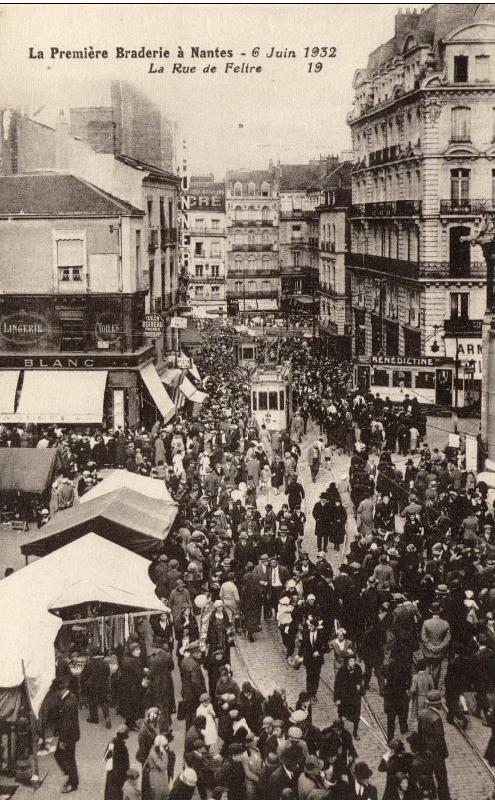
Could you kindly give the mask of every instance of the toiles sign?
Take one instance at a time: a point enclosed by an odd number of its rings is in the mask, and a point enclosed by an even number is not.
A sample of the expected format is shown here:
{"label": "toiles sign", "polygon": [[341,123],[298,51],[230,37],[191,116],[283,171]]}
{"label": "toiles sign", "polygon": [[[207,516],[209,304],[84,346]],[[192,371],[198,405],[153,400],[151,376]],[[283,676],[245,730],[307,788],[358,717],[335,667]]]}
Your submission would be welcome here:
{"label": "toiles sign", "polygon": [[50,328],[45,318],[39,315],[21,310],[7,316],[2,317],[0,324],[0,334],[4,340],[19,345],[25,345],[37,343],[48,335]]}
{"label": "toiles sign", "polygon": [[121,331],[121,327],[120,325],[111,314],[103,314],[98,317],[95,326],[95,332],[98,340],[102,342],[109,342],[107,343],[115,342],[120,337]]}

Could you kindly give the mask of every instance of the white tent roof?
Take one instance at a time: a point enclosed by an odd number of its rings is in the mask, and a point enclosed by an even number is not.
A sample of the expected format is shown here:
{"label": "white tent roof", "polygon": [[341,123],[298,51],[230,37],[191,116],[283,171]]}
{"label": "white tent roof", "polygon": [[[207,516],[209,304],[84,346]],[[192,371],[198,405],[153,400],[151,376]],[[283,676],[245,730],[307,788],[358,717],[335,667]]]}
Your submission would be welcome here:
{"label": "white tent roof", "polygon": [[23,568],[0,582],[0,638],[3,656],[0,660],[0,686],[5,688],[18,686],[26,679],[34,712],[38,713],[42,701],[55,675],[54,641],[63,621],[50,612],[49,608],[59,608],[76,603],[100,599],[104,602],[128,605],[148,610],[163,611],[164,606],[156,597],[153,584],[148,575],[148,560],[93,533],[84,536]]}
{"label": "white tent roof", "polygon": [[132,490],[152,499],[161,500],[167,503],[175,504],[163,480],[156,479],[135,474],[126,470],[113,470],[106,475],[101,482],[91,489],[80,498],[80,504],[105,495],[119,488],[127,488]]}

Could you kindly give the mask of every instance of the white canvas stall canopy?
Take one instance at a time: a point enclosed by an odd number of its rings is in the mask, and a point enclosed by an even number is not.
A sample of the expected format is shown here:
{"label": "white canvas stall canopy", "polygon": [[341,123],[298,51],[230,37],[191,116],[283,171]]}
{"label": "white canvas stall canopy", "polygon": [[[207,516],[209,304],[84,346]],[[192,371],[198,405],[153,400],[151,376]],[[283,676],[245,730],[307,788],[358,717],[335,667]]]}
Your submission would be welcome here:
{"label": "white canvas stall canopy", "polygon": [[143,381],[152,399],[163,418],[164,422],[168,422],[176,413],[176,409],[158,373],[154,364],[150,363],[139,370]]}
{"label": "white canvas stall canopy", "polygon": [[82,496],[78,502],[85,503],[94,499],[108,494],[115,490],[122,488],[130,489],[146,497],[164,502],[176,506],[163,480],[159,480],[140,475],[124,470],[113,470],[106,475],[103,480]]}
{"label": "white canvas stall canopy", "polygon": [[18,407],[13,421],[28,423],[101,423],[103,418],[103,408],[107,374],[107,370],[24,370],[22,387]]}
{"label": "white canvas stall canopy", "polygon": [[207,395],[196,388],[190,380],[185,375],[179,387],[180,390],[188,400],[194,403],[202,404],[207,397]]}
{"label": "white canvas stall canopy", "polygon": [[17,387],[19,379],[20,370],[2,370],[0,373],[0,422],[13,422],[16,418],[14,413],[15,409],[15,403]]}
{"label": "white canvas stall canopy", "polygon": [[82,603],[99,601],[121,607],[121,611],[133,609],[161,612],[165,607],[156,597],[153,584],[148,575],[148,560],[93,533],[88,534],[19,570],[0,582],[0,638],[3,656],[0,660],[0,687],[7,688],[20,686],[25,678],[34,713],[38,714],[42,702],[55,676],[55,662],[54,643],[63,620],[51,612]]}

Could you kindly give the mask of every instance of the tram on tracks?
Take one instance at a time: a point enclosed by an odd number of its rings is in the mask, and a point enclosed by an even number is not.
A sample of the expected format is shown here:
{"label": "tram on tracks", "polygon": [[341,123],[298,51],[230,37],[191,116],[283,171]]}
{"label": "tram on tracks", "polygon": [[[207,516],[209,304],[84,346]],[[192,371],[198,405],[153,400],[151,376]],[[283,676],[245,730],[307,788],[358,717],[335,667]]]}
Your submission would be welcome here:
{"label": "tram on tracks", "polygon": [[292,370],[289,361],[279,365],[262,365],[257,367],[251,376],[250,383],[250,406],[251,414],[255,419],[259,428],[264,424],[269,431],[282,432],[289,429],[292,416]]}

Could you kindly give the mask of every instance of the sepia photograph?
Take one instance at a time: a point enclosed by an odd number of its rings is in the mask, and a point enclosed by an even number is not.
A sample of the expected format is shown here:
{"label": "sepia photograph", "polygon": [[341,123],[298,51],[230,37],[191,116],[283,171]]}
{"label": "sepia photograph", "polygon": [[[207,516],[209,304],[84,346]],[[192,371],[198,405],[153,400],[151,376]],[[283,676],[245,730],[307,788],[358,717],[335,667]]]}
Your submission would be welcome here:
{"label": "sepia photograph", "polygon": [[76,800],[495,800],[495,3],[256,3],[0,4],[0,800],[54,800],[69,793]]}

